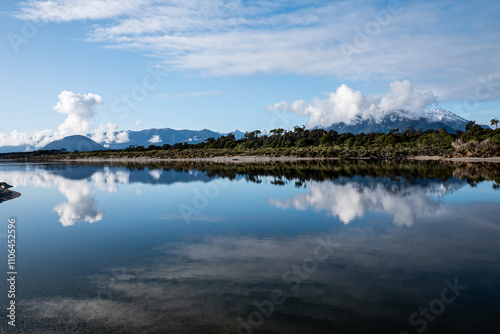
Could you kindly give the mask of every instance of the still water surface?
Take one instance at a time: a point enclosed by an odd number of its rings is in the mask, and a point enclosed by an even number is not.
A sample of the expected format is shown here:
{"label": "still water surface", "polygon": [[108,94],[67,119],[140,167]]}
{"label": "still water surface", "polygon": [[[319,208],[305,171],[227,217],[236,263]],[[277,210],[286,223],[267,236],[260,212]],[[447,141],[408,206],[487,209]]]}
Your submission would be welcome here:
{"label": "still water surface", "polygon": [[[494,164],[324,162],[301,164],[233,165],[198,164],[194,165],[88,165],[0,163],[0,179],[14,186],[23,196],[0,204],[0,221],[4,222],[0,237],[1,257],[7,266],[7,219],[15,217],[17,224],[17,332],[26,333],[499,333],[500,289],[500,167]],[[1,280],[2,309],[8,305],[6,281]],[[12,331],[3,312],[0,332]]]}

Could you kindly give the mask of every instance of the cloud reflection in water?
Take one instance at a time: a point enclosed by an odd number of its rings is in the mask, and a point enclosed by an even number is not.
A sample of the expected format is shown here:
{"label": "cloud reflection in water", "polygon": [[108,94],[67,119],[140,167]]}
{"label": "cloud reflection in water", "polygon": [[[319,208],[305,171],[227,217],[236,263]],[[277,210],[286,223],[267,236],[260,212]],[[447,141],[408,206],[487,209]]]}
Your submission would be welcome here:
{"label": "cloud reflection in water", "polygon": [[436,181],[425,184],[409,184],[403,181],[397,182],[391,182],[386,179],[370,178],[355,178],[349,179],[341,178],[334,181],[328,180],[321,182],[314,181],[306,182],[309,192],[300,194],[288,199],[269,199],[269,204],[282,209],[293,208],[299,210],[305,210],[311,208],[317,211],[326,211],[330,216],[338,217],[341,222],[348,224],[356,218],[362,217],[368,212],[387,212],[393,214],[393,224],[399,225],[413,226],[418,214],[436,214],[440,207],[440,198],[466,185],[465,181],[454,180],[448,181]]}

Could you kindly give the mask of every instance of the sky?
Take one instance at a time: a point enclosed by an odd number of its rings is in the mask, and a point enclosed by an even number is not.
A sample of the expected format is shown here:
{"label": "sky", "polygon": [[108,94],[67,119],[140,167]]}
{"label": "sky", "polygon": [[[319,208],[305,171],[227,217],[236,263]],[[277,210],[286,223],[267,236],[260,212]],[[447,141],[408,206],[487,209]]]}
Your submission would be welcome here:
{"label": "sky", "polygon": [[500,5],[499,1],[429,1],[403,0],[385,1],[259,0],[255,1],[195,0],[30,0],[26,1],[3,1],[0,5],[0,114],[0,146],[32,144],[39,147],[55,139],[72,134],[90,134],[95,141],[108,143],[128,140],[124,131],[154,128],[201,129],[228,132],[237,129],[241,131],[266,130],[280,127],[289,129],[296,125],[323,126],[340,121],[353,122],[357,117],[379,119],[394,109],[403,109],[415,118],[428,108],[445,108],[467,119],[483,123],[500,116]]}

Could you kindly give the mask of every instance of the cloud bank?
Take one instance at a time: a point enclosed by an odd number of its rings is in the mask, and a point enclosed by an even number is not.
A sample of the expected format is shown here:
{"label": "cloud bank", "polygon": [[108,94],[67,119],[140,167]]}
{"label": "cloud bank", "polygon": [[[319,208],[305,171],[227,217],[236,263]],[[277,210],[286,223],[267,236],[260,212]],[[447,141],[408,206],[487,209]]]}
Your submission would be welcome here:
{"label": "cloud bank", "polygon": [[395,81],[390,84],[390,92],[383,95],[364,96],[361,91],[356,91],[344,84],[337,88],[336,92],[325,93],[326,99],[315,98],[310,103],[303,100],[297,100],[290,103],[283,101],[267,107],[268,111],[275,111],[282,110],[309,117],[307,124],[308,128],[318,126],[327,127],[333,124],[341,122],[348,124],[353,124],[367,120],[372,120],[379,122],[388,115],[392,114],[396,111],[407,118],[416,119],[422,116],[424,110],[430,105],[436,103],[436,96],[430,91],[424,92],[415,90],[411,82],[407,80],[402,81]]}
{"label": "cloud bank", "polygon": [[[442,97],[460,99],[473,93],[479,78],[493,75],[493,81],[500,79],[496,55],[500,52],[498,22],[500,3],[493,0],[463,1],[321,1],[225,1],[195,0],[176,1],[170,0],[107,1],[101,0],[65,0],[51,1],[33,0],[20,3],[19,10],[11,15],[23,20],[41,20],[53,22],[84,21],[88,31],[87,40],[108,47],[145,52],[154,56],[169,68],[182,71],[197,71],[211,75],[233,75],[263,73],[288,73],[306,75],[335,76],[341,80],[377,79],[386,82],[408,77],[421,86],[429,87]],[[500,95],[498,88],[488,99],[497,99]]]}
{"label": "cloud bank", "polygon": [[110,143],[121,143],[129,141],[128,135],[125,131],[118,133],[118,126],[114,123],[99,124],[96,128],[94,124],[97,107],[104,104],[102,97],[98,95],[90,93],[86,94],[80,94],[64,90],[58,96],[59,100],[53,109],[59,113],[67,115],[66,119],[54,130],[49,129],[30,133],[14,131],[9,134],[0,133],[0,146],[20,146],[25,145],[30,149],[39,149],[53,141],[72,135],[82,135],[86,136],[94,130],[90,138],[99,143],[106,145]]}

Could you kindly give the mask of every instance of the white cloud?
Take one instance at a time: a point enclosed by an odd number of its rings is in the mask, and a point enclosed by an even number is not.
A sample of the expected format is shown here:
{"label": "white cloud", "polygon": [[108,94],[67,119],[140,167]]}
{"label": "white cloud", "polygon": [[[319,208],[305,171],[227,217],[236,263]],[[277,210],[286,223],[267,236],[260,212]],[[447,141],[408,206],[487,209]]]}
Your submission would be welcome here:
{"label": "white cloud", "polygon": [[131,14],[142,6],[151,2],[151,0],[45,0],[41,1],[31,1],[22,3],[22,11],[14,15],[23,20],[36,20],[62,22],[77,20],[86,20],[91,19],[93,20],[106,19],[122,15]]}
{"label": "white cloud", "polygon": [[347,124],[357,123],[358,121],[369,120],[381,121],[384,117],[397,111],[402,111],[405,116],[412,119],[422,116],[424,109],[431,104],[436,103],[436,97],[431,91],[425,92],[417,91],[409,81],[395,81],[390,84],[391,91],[384,95],[365,96],[359,91],[354,90],[344,84],[337,88],[336,92],[325,93],[326,99],[315,99],[308,103],[303,100],[299,100],[289,103],[283,101],[272,105],[268,107],[268,111],[273,111],[282,110],[309,117],[307,125],[309,127],[320,126],[327,127],[335,123],[343,122]]}
{"label": "white cloud", "polygon": [[87,136],[95,128],[90,138],[99,143],[107,145],[111,143],[121,143],[129,141],[128,134],[126,131],[118,132],[118,126],[114,123],[99,124],[96,128],[94,122],[97,107],[104,104],[102,97],[98,95],[90,93],[86,94],[80,94],[64,90],[58,96],[59,100],[53,109],[59,113],[67,115],[66,119],[58,126],[56,130],[49,129],[40,131],[35,131],[31,133],[14,131],[9,134],[0,133],[0,146],[16,146],[27,145],[31,149],[39,149],[53,141],[72,135],[82,135]]}
{"label": "white cloud", "polygon": [[0,146],[19,146],[24,145],[37,146],[43,146],[55,140],[54,135],[54,130],[49,130],[35,131],[31,133],[25,132],[19,132],[15,130],[8,134],[0,133]]}
{"label": "white cloud", "polygon": [[90,131],[92,122],[93,122],[95,114],[95,110],[98,105],[104,104],[101,96],[95,94],[89,93],[85,95],[74,93],[66,90],[61,92],[58,97],[60,99],[54,108],[57,112],[68,115],[64,122],[58,126],[57,134],[62,137],[76,134],[85,135]]}
{"label": "white cloud", "polygon": [[99,143],[104,143],[109,145],[111,143],[122,143],[130,141],[127,131],[118,132],[118,125],[114,123],[107,123],[98,125],[94,132],[91,136],[91,139]]}
{"label": "white cloud", "polygon": [[162,142],[162,141],[159,135],[154,135],[147,141],[153,144],[159,143]]}
{"label": "white cloud", "polygon": [[[253,2],[197,0],[142,0],[112,1],[94,0],[79,1],[75,0],[39,1],[23,2],[15,16],[25,20],[47,20],[57,22],[80,20],[108,20],[89,23],[89,41],[99,42],[108,47],[147,51],[172,69],[189,71],[194,70],[213,75],[226,75],[264,73],[286,73],[335,76],[343,80],[370,79],[389,81],[410,78],[421,86],[428,87],[444,99],[459,98],[473,94],[479,78],[492,74],[495,80],[500,79],[500,74],[496,73],[500,31],[496,29],[500,7],[498,1],[482,0],[472,2],[426,1],[395,1],[401,5],[394,10],[385,2],[365,1],[262,1]],[[498,88],[488,99],[497,98],[500,94]]]}
{"label": "white cloud", "polygon": [[142,126],[143,125],[142,121],[136,121],[135,124],[137,126]]}

